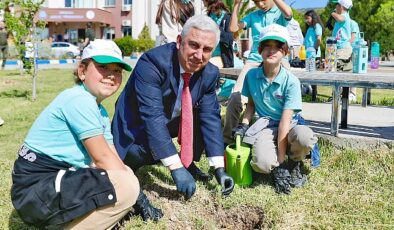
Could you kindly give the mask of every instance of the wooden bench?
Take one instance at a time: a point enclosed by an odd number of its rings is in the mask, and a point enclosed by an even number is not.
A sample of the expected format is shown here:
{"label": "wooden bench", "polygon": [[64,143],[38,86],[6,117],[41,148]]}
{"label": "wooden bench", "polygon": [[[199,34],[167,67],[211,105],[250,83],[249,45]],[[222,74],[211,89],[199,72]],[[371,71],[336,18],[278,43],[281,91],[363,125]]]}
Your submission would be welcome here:
{"label": "wooden bench", "polygon": [[[347,124],[349,101],[348,99],[349,95],[349,87],[371,88],[388,89],[394,89],[394,72],[385,72],[371,71],[365,74],[358,74],[343,72],[335,72],[327,73],[322,71],[310,72],[305,72],[304,70],[292,69],[291,72],[298,77],[301,83],[313,85],[323,85],[332,86],[333,94],[331,120],[331,125],[330,129],[331,135],[338,136],[339,123],[338,121],[339,107],[342,99],[341,124],[340,128],[345,129],[347,128]],[[220,69],[220,73],[223,77],[236,80],[242,69],[224,68]],[[343,88],[342,97],[341,96],[341,88]]]}

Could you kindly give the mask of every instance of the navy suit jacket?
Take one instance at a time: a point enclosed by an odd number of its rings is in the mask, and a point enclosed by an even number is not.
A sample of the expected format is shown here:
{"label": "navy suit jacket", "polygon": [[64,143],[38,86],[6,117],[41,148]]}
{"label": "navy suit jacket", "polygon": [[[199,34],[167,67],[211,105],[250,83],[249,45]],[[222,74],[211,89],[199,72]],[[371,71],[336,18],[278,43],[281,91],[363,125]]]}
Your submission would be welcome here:
{"label": "navy suit jacket", "polygon": [[[127,154],[140,154],[143,146],[145,152],[148,148],[154,160],[162,159],[177,154],[177,151],[167,126],[171,119],[177,97],[180,75],[180,68],[178,58],[178,51],[176,47],[176,43],[169,43],[150,50],[141,56],[136,65],[125,87],[116,102],[115,113],[112,124],[112,130],[114,138],[114,143],[120,157],[124,159]],[[190,88],[192,99],[194,115],[194,119],[199,119],[200,123],[200,127],[193,127],[200,129],[206,153],[208,157],[217,156],[223,156],[223,140],[221,128],[220,106],[217,99],[215,90],[219,76],[218,68],[209,62],[204,68],[199,71],[194,73],[190,81]]]}

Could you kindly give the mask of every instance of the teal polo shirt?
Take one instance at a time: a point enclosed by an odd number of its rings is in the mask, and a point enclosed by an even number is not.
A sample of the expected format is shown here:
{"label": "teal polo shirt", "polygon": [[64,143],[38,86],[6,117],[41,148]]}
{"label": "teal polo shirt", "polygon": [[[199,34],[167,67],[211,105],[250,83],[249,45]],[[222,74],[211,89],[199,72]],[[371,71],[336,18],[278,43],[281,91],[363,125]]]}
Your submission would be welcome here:
{"label": "teal polo shirt", "polygon": [[253,42],[250,54],[249,55],[247,61],[254,62],[261,62],[262,58],[258,51],[260,33],[264,27],[275,23],[286,27],[291,19],[292,18],[286,19],[277,6],[274,6],[269,10],[265,12],[261,10],[254,11],[243,18],[241,22],[245,23],[245,30],[251,27],[252,38]]}
{"label": "teal polo shirt", "polygon": [[113,138],[111,131],[110,119],[106,110],[101,104],[97,104],[96,99],[93,95],[89,93],[83,85],[77,85],[60,93],[44,110],[38,117],[33,124],[24,142],[28,148],[37,153],[44,154],[56,160],[67,162],[77,168],[87,167],[91,164],[92,160],[85,148],[82,142],[85,139],[99,135],[103,135],[109,145],[113,145]]}
{"label": "teal polo shirt", "polygon": [[264,74],[263,67],[259,67],[250,70],[246,75],[242,91],[242,95],[253,99],[255,105],[255,109],[259,117],[268,117],[276,121],[280,121],[284,109],[290,109],[294,111],[294,115],[302,110],[302,103],[300,82],[297,77],[283,67],[282,66],[280,71],[273,81],[269,82]]}
{"label": "teal polo shirt", "polygon": [[[314,49],[317,40],[317,36],[322,36],[322,26],[318,23],[317,22],[315,26],[309,26],[306,33],[304,40],[304,45],[306,49],[309,47],[313,47]],[[316,54],[316,57],[321,57],[321,54],[320,45]]]}
{"label": "teal polo shirt", "polygon": [[345,20],[343,22],[337,21],[335,22],[333,31],[332,32],[332,37],[334,37],[337,41],[337,48],[340,49],[345,48],[348,46],[350,46],[351,30],[351,20],[348,13],[347,12],[340,14],[345,17]]}

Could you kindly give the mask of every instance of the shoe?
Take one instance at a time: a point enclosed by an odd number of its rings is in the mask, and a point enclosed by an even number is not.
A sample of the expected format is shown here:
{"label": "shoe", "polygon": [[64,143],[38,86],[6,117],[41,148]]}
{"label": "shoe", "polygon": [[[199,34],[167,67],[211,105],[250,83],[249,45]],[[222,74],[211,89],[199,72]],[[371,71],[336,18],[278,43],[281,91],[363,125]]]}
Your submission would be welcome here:
{"label": "shoe", "polygon": [[196,180],[204,182],[208,182],[208,181],[212,180],[213,176],[209,174],[203,172],[192,162],[188,168],[187,169],[189,172],[193,177]]}
{"label": "shoe", "polygon": [[307,181],[307,177],[306,175],[302,173],[301,168],[303,164],[303,162],[301,161],[294,161],[289,159],[287,163],[287,167],[290,173],[291,177],[290,181],[290,185],[293,187],[300,187],[304,186]]}
{"label": "shoe", "polygon": [[4,120],[0,117],[0,125],[1,127],[4,123]]}
{"label": "shoe", "polygon": [[133,207],[136,215],[140,215],[145,223],[147,221],[150,219],[154,221],[158,221],[159,219],[163,217],[163,215],[162,210],[154,207],[150,202],[146,196],[141,190],[140,192],[136,202]]}

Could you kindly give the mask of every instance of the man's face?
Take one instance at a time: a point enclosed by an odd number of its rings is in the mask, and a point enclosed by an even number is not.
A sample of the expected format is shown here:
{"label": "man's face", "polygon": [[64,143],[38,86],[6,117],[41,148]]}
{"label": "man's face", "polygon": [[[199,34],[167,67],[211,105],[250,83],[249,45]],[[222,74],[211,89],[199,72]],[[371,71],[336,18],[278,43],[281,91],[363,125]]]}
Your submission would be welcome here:
{"label": "man's face", "polygon": [[208,62],[211,57],[213,51],[215,47],[216,41],[216,37],[215,33],[208,31],[203,31],[195,28],[191,28],[188,34],[183,38],[179,35],[177,39],[177,43],[178,55],[179,62],[183,69],[187,72],[196,72],[203,68]]}

